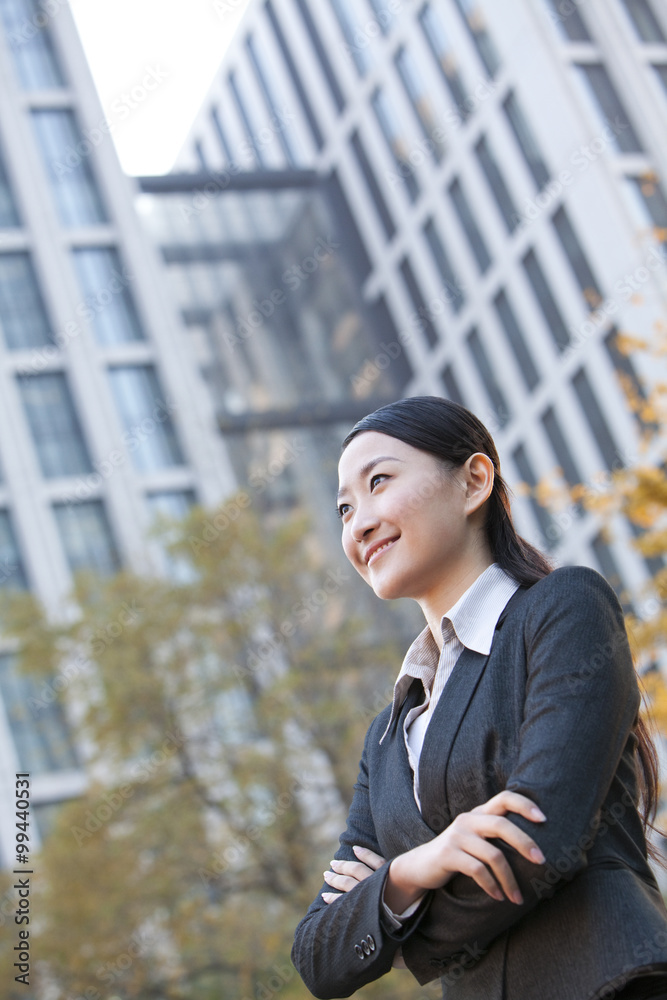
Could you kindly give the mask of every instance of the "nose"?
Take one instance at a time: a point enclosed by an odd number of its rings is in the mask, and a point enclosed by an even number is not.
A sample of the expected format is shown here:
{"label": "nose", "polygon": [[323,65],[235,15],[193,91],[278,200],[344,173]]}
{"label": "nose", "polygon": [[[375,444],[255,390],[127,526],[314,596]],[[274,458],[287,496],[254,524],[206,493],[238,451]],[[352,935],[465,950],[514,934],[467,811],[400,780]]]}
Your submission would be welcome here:
{"label": "nose", "polygon": [[379,518],[370,507],[358,507],[353,514],[351,526],[351,536],[357,542],[363,541],[367,536],[379,523]]}

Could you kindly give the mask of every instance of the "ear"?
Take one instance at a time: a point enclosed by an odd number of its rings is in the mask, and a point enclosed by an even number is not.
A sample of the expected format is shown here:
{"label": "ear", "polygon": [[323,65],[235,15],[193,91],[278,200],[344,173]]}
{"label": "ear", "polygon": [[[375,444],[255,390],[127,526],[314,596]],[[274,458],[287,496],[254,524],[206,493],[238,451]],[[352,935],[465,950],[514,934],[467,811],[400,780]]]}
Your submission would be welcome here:
{"label": "ear", "polygon": [[462,471],[466,487],[466,513],[470,515],[480,509],[492,492],[494,481],[494,467],[491,458],[483,453],[476,452],[463,464]]}

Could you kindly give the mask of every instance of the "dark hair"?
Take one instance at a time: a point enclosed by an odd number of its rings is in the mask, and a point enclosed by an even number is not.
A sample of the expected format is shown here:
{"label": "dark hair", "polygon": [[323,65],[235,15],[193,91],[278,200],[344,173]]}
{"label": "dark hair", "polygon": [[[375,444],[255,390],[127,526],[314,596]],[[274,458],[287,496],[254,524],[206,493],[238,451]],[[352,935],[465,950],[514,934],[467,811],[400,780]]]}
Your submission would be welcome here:
{"label": "dark hair", "polygon": [[343,442],[343,451],[352,439],[364,431],[375,431],[387,434],[436,457],[446,466],[461,467],[472,454],[480,452],[492,459],[495,474],[492,492],[487,501],[486,533],[494,560],[511,576],[521,584],[530,586],[549,573],[552,567],[544,555],[517,534],[512,518],[508,488],[501,476],[499,459],[493,439],[484,425],[474,414],[458,403],[436,396],[407,397],[381,407],[357,422]]}
{"label": "dark hair", "polygon": [[[366,431],[381,432],[433,455],[449,468],[462,466],[471,455],[480,452],[492,459],[495,475],[493,489],[487,501],[486,533],[494,560],[511,576],[523,585],[530,586],[551,572],[552,566],[542,553],[516,533],[512,518],[508,488],[501,475],[498,454],[491,435],[482,422],[470,411],[456,402],[436,396],[407,397],[383,406],[358,421],[343,441],[342,450],[359,434]],[[657,755],[648,724],[640,716],[634,728],[637,744],[637,777],[642,799],[642,815],[644,826],[653,829],[658,797],[658,768]],[[656,860],[661,861],[660,853],[649,843],[648,852]]]}

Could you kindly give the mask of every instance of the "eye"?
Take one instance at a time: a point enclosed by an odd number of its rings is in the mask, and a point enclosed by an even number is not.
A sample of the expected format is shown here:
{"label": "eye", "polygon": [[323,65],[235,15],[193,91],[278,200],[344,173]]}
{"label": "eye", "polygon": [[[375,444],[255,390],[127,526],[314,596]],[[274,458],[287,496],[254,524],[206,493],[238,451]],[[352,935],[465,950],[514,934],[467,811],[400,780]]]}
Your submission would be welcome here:
{"label": "eye", "polygon": [[350,507],[350,505],[346,503],[341,503],[336,509],[336,515],[342,520]]}
{"label": "eye", "polygon": [[377,483],[377,481],[382,480],[388,478],[388,474],[376,474],[371,477],[370,483],[370,487],[371,493]]}

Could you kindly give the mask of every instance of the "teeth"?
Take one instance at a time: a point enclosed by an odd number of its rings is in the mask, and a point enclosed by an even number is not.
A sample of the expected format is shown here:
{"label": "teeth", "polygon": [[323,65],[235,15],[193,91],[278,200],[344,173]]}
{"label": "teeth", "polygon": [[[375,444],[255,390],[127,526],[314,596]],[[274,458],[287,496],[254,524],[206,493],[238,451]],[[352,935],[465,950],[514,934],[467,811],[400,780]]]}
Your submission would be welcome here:
{"label": "teeth", "polygon": [[372,559],[386,548],[392,544],[393,544],[393,541],[389,541],[374,551],[371,555],[369,561]]}

